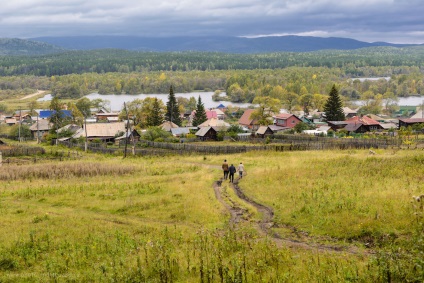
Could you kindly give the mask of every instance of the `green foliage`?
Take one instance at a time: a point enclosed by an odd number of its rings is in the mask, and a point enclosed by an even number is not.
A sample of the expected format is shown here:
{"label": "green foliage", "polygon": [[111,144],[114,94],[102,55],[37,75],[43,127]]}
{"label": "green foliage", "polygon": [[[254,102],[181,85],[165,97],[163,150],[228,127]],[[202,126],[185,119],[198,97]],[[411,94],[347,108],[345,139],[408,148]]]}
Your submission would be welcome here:
{"label": "green foliage", "polygon": [[345,120],[345,116],[343,110],[343,106],[342,102],[335,85],[333,85],[326,103],[324,107],[324,111],[326,114],[326,120],[329,121],[343,121]]}
{"label": "green foliage", "polygon": [[6,112],[7,110],[7,105],[0,103],[0,112]]}
{"label": "green foliage", "polygon": [[238,133],[242,133],[244,132],[241,126],[234,124],[235,125],[231,125],[227,130],[227,133],[233,133],[237,134]]}
{"label": "green foliage", "polygon": [[147,112],[146,115],[147,116],[146,121],[146,126],[150,127],[159,126],[163,123],[164,119],[163,114],[163,109],[162,102],[158,102],[160,101],[156,98],[155,97],[152,106],[151,111],[145,111]]}
{"label": "green foliage", "polygon": [[196,110],[192,123],[193,126],[197,126],[201,124],[207,120],[207,117],[204,105],[201,100],[200,96],[199,96],[197,101]]}
{"label": "green foliage", "polygon": [[300,133],[302,133],[303,130],[307,130],[311,128],[310,127],[307,123],[301,122],[297,124],[294,127],[295,132]]}
{"label": "green foliage", "polygon": [[169,138],[173,135],[169,132],[165,131],[162,129],[158,127],[150,127],[147,131],[141,134],[142,139],[148,140],[151,141],[155,141],[160,138],[163,142],[166,138]]}
{"label": "green foliage", "polygon": [[179,110],[179,105],[175,97],[174,91],[172,86],[171,84],[169,91],[168,102],[167,100],[166,106],[166,110],[165,117],[166,121],[170,121],[174,123],[179,126],[183,125],[182,124],[182,123]]}
{"label": "green foliage", "polygon": [[32,136],[31,130],[28,128],[30,127],[22,123],[20,127],[18,123],[10,127],[9,135],[17,139],[20,137],[23,138],[31,138]]}

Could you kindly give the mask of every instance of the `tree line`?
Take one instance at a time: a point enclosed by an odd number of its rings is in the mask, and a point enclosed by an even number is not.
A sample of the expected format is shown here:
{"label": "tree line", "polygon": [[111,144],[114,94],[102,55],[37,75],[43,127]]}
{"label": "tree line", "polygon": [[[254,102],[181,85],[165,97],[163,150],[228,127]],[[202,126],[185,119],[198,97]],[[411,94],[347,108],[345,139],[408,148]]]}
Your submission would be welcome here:
{"label": "tree line", "polygon": [[0,56],[0,76],[28,75],[43,76],[61,76],[69,74],[96,73],[103,73],[116,72],[123,73],[161,71],[181,71],[234,70],[277,69],[291,67],[314,67],[341,68],[347,74],[353,76],[368,76],[366,68],[371,67],[390,66],[394,67],[409,66],[415,66],[422,67],[424,62],[424,46],[398,48],[392,47],[375,47],[352,50],[328,50],[312,52],[286,52],[255,54],[237,54],[210,52],[144,52],[109,49],[82,51],[75,51],[39,56]]}

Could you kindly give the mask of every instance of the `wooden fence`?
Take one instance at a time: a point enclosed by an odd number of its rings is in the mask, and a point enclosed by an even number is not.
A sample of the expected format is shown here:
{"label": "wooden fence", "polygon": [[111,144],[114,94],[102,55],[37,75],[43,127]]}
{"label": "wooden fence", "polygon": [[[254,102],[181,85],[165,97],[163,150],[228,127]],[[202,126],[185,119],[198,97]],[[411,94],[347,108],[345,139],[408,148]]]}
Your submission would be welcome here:
{"label": "wooden fence", "polygon": [[[262,151],[266,150],[277,151],[321,150],[344,149],[360,149],[400,147],[401,141],[397,139],[365,139],[343,138],[336,138],[296,136],[270,136],[269,142],[273,144],[266,144],[267,139],[253,138],[249,139],[250,144],[246,145],[204,145],[200,142],[192,143],[180,143],[158,142],[143,140],[137,143],[136,147],[133,150],[132,145],[128,145],[127,154],[144,155],[158,155],[179,154],[179,155],[196,153],[205,154],[222,154],[243,153],[253,151]],[[88,144],[88,150],[95,152],[107,154],[124,154],[124,148],[111,147],[103,144]],[[66,141],[58,142],[70,148],[75,147],[84,149],[84,144],[74,144]]]}
{"label": "wooden fence", "polygon": [[45,149],[41,147],[30,147],[18,146],[20,147],[4,148],[0,148],[0,150],[2,153],[3,157],[8,157],[25,156],[29,156],[45,154]]}

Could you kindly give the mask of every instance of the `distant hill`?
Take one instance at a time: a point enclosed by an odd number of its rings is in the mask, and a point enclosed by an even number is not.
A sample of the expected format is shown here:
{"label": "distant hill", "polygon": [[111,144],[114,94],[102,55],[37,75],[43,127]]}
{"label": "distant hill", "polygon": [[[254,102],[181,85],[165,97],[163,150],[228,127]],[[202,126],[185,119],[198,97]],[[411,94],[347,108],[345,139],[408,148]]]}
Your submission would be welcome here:
{"label": "distant hill", "polygon": [[278,52],[286,51],[291,52],[304,52],[333,49],[340,50],[351,50],[360,48],[380,46],[389,46],[396,47],[413,46],[410,44],[394,44],[383,42],[370,43],[347,38],[338,38],[334,37],[326,38],[306,36],[282,36],[251,38],[229,37],[183,37],[153,38],[124,36],[77,36],[73,37],[40,37],[31,39],[73,50],[86,50],[110,48],[130,50],[145,51],[167,52],[172,51],[200,51],[234,53],[255,53]]}
{"label": "distant hill", "polygon": [[65,51],[64,47],[60,47],[44,42],[40,42],[36,41],[19,39],[13,38],[0,38],[0,55],[42,55],[56,53]]}

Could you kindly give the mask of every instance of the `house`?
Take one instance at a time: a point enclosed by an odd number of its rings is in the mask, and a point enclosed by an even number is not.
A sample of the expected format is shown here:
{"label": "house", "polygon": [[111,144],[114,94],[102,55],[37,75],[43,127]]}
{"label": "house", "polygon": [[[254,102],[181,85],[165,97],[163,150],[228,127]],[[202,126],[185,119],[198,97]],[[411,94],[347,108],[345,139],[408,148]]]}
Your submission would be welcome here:
{"label": "house", "polygon": [[199,125],[198,126],[199,128],[206,127],[213,127],[218,128],[221,130],[225,130],[230,127],[230,124],[226,122],[222,121],[224,120],[220,120],[217,118],[211,118]]}
{"label": "house", "polygon": [[220,120],[224,120],[225,116],[225,113],[219,109],[212,109],[211,111],[216,113],[216,118],[218,118]]}
{"label": "house", "polygon": [[85,125],[86,129],[83,128],[74,134],[71,138],[75,138],[86,137],[86,131],[88,140],[99,139],[105,142],[114,141],[116,137],[122,136],[126,131],[125,122],[117,122],[115,123],[93,123]]}
{"label": "house", "polygon": [[[207,110],[205,111],[207,119],[217,118],[217,112],[215,111]],[[195,110],[194,112],[196,112]],[[193,116],[194,118],[194,115]]]}
{"label": "house", "polygon": [[272,135],[280,131],[291,129],[287,127],[282,127],[274,125],[269,125],[267,126],[260,126],[256,132],[256,136],[263,138],[267,136]]}
{"label": "house", "polygon": [[6,118],[4,119],[4,123],[10,126],[17,124],[19,122],[15,119],[17,118],[12,117],[14,118]]}
{"label": "house", "polygon": [[399,130],[402,127],[406,127],[411,126],[415,124],[424,123],[424,118],[404,118],[406,119],[400,118],[399,121]]}
{"label": "house", "polygon": [[208,126],[210,127],[203,127],[198,130],[195,134],[197,138],[203,141],[210,140],[217,140],[217,132],[218,132],[214,127]]}
{"label": "house", "polygon": [[166,121],[159,126],[162,130],[170,132],[172,128],[178,128],[179,126],[174,123],[169,121]]}
{"label": "house", "polygon": [[46,119],[40,119],[29,128],[35,140],[36,139],[38,135],[38,140],[41,139],[44,134],[48,133],[51,127],[52,127],[52,123],[48,122],[50,121]]}
{"label": "house", "polygon": [[256,110],[253,109],[246,109],[240,118],[238,122],[240,126],[245,127],[252,131],[254,131],[258,130],[259,126],[260,126],[257,120],[255,119],[250,118],[252,113]]}
{"label": "house", "polygon": [[348,107],[343,107],[342,109],[346,118],[351,118],[355,116],[357,116],[357,111],[355,110],[353,110]]}
{"label": "house", "polygon": [[126,138],[127,140],[127,142],[131,143],[139,141],[141,136],[136,129],[134,129],[131,131],[129,130],[121,136],[115,138],[115,142],[117,142],[124,141]]}
{"label": "house", "polygon": [[342,129],[346,127],[347,123],[346,121],[327,121],[328,126],[332,129],[330,130],[336,131]]}
{"label": "house", "polygon": [[274,121],[274,125],[282,127],[292,128],[299,123],[302,122],[296,115],[287,113],[281,113],[273,117]]}
{"label": "house", "polygon": [[99,112],[95,114],[97,122],[115,122],[119,121],[119,114],[118,112],[114,112],[100,113]]}
{"label": "house", "polygon": [[[358,129],[353,132],[360,133],[368,132],[372,131],[383,130],[383,128],[378,121],[376,121],[366,116],[358,117],[360,116],[355,116],[351,118],[350,118],[345,121],[347,124],[345,128],[348,132],[352,132],[350,130],[355,128]],[[357,127],[357,124],[361,124],[364,126],[360,127]]]}

